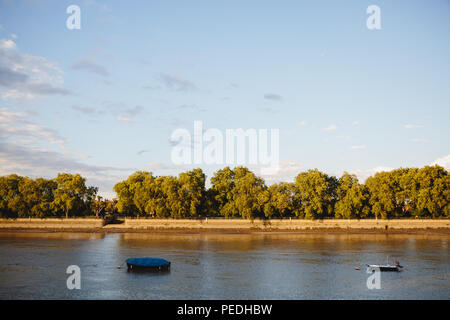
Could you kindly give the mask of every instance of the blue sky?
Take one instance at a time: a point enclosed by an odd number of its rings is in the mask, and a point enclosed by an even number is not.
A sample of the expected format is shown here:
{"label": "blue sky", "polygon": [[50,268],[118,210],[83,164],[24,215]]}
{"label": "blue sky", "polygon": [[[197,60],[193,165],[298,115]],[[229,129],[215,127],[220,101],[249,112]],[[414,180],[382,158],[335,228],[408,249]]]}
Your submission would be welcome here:
{"label": "blue sky", "polygon": [[[112,196],[112,186],[136,170],[152,171],[155,175],[175,174],[196,166],[177,167],[171,161],[171,133],[178,128],[185,128],[192,132],[194,120],[201,120],[205,129],[276,128],[280,129],[280,157],[282,169],[277,176],[267,177],[268,183],[281,180],[291,181],[299,171],[316,168],[338,176],[344,171],[355,173],[362,179],[382,169],[412,166],[419,167],[437,162],[448,169],[450,161],[450,62],[450,1],[361,1],[133,1],[132,5],[124,1],[30,1],[0,1],[0,174],[18,173],[33,176],[51,177],[62,171],[80,172],[106,196]],[[66,29],[66,8],[74,3],[81,8],[81,30]],[[381,30],[369,30],[366,26],[368,5],[378,5],[381,11]],[[203,166],[208,177],[221,166]]]}

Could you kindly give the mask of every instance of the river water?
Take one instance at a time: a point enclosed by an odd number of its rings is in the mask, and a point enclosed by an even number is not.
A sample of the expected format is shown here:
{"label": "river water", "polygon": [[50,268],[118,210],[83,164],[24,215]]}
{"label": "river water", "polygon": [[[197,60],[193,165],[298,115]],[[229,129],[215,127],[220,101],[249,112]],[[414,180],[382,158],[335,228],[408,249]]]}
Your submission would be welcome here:
{"label": "river water", "polygon": [[[450,236],[443,235],[305,234],[286,233],[282,234],[219,234],[129,233],[115,234],[63,233],[2,233],[0,235],[0,299],[450,299]],[[161,257],[172,262],[171,272],[160,274],[127,272],[124,262],[126,258],[141,256]],[[401,272],[382,272],[380,276],[380,289],[367,289],[367,280],[371,275],[366,272],[366,264],[384,264],[389,256],[390,263],[397,259],[406,268]],[[65,273],[68,265],[78,265],[81,271],[81,289],[68,290],[66,282],[69,275]]]}

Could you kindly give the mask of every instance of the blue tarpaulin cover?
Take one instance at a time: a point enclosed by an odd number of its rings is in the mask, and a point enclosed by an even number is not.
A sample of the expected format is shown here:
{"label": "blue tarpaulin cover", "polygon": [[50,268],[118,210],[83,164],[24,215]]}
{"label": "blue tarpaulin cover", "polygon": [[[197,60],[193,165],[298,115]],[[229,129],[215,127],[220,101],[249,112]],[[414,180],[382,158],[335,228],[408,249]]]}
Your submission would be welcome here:
{"label": "blue tarpaulin cover", "polygon": [[171,263],[170,262],[164,259],[159,258],[145,257],[141,257],[137,258],[130,258],[126,260],[126,263],[139,267],[159,267],[166,266]]}

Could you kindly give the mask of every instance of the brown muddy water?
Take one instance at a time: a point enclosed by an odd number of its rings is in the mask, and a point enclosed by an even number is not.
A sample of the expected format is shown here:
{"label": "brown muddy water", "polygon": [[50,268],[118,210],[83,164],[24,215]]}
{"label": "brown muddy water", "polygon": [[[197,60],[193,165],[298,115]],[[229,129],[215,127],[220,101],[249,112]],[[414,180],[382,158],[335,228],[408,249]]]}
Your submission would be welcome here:
{"label": "brown muddy water", "polygon": [[[312,234],[274,233],[226,234],[123,233],[118,234],[1,232],[0,237],[0,299],[450,299],[450,235]],[[127,272],[124,259],[141,256],[161,257],[172,262],[171,272],[160,274]],[[403,272],[381,273],[380,283],[381,289],[368,289],[366,282],[370,274],[366,273],[366,264],[384,264],[389,256],[390,263],[397,259],[404,267]],[[81,289],[68,290],[66,282],[68,277],[66,270],[69,265],[78,265],[81,271]]]}

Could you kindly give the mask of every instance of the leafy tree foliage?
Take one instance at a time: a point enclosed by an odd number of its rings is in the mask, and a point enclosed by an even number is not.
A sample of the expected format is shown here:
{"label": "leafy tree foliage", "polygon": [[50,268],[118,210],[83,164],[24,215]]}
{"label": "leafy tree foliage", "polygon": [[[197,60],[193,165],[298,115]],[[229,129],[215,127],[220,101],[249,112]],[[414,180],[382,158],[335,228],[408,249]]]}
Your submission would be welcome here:
{"label": "leafy tree foliage", "polygon": [[97,188],[86,186],[85,179],[78,174],[74,175],[66,173],[61,173],[54,179],[46,179],[42,178],[32,179],[14,174],[7,176],[0,177],[0,216],[13,218],[18,217],[32,217],[41,218],[53,216],[59,217],[64,216],[68,218],[70,214],[76,216],[88,215],[92,213],[92,201],[97,192]]}
{"label": "leafy tree foliage", "polygon": [[92,209],[95,214],[96,218],[98,218],[104,213],[106,208],[108,204],[108,201],[103,199],[101,196],[97,196],[92,199]]}
{"label": "leafy tree foliage", "polygon": [[338,182],[337,193],[337,201],[335,205],[335,218],[361,218],[366,217],[370,214],[369,199],[369,193],[367,187],[364,185],[359,184],[357,177],[345,172]]}
{"label": "leafy tree foliage", "polygon": [[415,198],[417,202],[416,206],[417,208],[417,213],[422,216],[430,216],[434,218],[441,217],[450,217],[450,177],[445,169],[439,166],[427,166],[417,171],[417,179],[419,186],[416,191],[417,195]]}
{"label": "leafy tree foliage", "polygon": [[279,218],[293,216],[298,216],[300,212],[301,203],[297,186],[293,183],[281,182],[283,183],[274,184],[268,187],[265,193],[264,215],[268,218],[277,217]]}
{"label": "leafy tree foliage", "polygon": [[217,211],[219,216],[230,217],[238,216],[245,218],[252,219],[263,214],[264,203],[266,186],[263,179],[259,178],[247,168],[243,167],[237,167],[233,170],[228,167],[218,171],[211,179],[211,188],[216,205]]}
{"label": "leafy tree foliage", "polygon": [[87,187],[85,183],[85,179],[78,174],[74,175],[67,173],[60,173],[54,180],[56,183],[56,190],[53,191],[54,199],[52,204],[53,208],[56,213],[63,212],[68,219],[70,211],[76,215],[87,215],[90,209],[91,202],[98,190],[96,187]]}
{"label": "leafy tree foliage", "polygon": [[114,188],[119,198],[118,205],[119,212],[130,215],[157,217],[161,218],[166,217],[180,218],[200,216],[204,205],[205,193],[205,183],[206,177],[201,169],[195,169],[191,171],[180,173],[178,178],[170,176],[155,177],[149,172],[137,172],[133,174],[126,180],[118,183]]}
{"label": "leafy tree foliage", "polygon": [[316,169],[300,173],[296,178],[296,183],[298,190],[301,203],[301,207],[299,212],[299,216],[309,219],[315,219],[329,217],[333,216],[333,209],[336,198],[336,189],[338,181],[335,177],[329,176]]}
{"label": "leafy tree foliage", "polygon": [[154,176],[151,172],[137,171],[113,187],[119,199],[106,200],[97,195],[97,188],[86,186],[86,180],[78,174],[60,173],[55,179],[33,179],[15,174],[0,177],[0,216],[9,218],[24,217],[61,217],[94,215],[98,217],[119,213],[128,216],[167,218],[228,217],[238,217],[246,219],[296,217],[310,219],[335,218],[380,218],[411,217],[450,218],[450,176],[444,168],[436,165],[419,168],[402,168],[387,172],[380,172],[367,179],[364,184],[360,183],[355,175],[344,173],[340,179],[330,176],[316,169],[298,173],[294,183],[282,182],[266,186],[265,181],[245,167],[226,167],[217,171],[211,178],[211,185],[209,189],[205,188],[206,176],[200,168],[181,173],[177,176]]}

